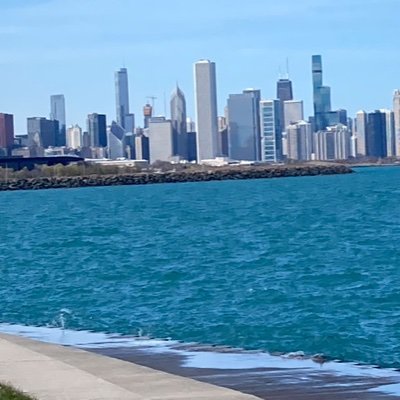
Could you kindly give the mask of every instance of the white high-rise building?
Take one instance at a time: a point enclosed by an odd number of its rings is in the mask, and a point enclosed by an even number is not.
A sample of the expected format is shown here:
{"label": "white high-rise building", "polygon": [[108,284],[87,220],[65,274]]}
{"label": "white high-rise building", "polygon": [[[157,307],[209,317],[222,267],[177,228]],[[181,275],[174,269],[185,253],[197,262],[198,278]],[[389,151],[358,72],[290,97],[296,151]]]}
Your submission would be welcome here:
{"label": "white high-rise building", "polygon": [[311,124],[305,121],[301,121],[299,122],[288,126],[286,131],[287,133],[287,157],[289,160],[308,161],[312,159],[312,149],[313,145],[312,140],[313,137],[312,132],[312,128]]}
{"label": "white high-rise building", "polygon": [[260,103],[261,149],[261,161],[268,162],[274,163],[282,161],[282,131],[280,121],[280,104],[279,100],[262,100]]}
{"label": "white high-rise building", "polygon": [[357,152],[356,152],[358,157],[365,157],[367,153],[366,145],[367,125],[367,113],[364,111],[359,111],[356,115],[356,128],[357,148]]}
{"label": "white high-rise building", "polygon": [[328,127],[327,130],[332,130],[334,137],[334,144],[335,160],[347,160],[351,155],[351,136],[350,131],[347,126],[341,124],[332,127]]}
{"label": "white high-rise building", "polygon": [[400,156],[400,89],[399,89],[394,92],[393,103],[394,120],[395,134],[395,148],[396,154],[394,155]]}
{"label": "white high-rise building", "polygon": [[195,100],[196,116],[197,138],[197,159],[199,163],[203,160],[213,159],[221,153],[219,148],[218,133],[217,95],[216,84],[216,70],[215,63],[208,60],[202,60],[194,64],[195,86]]}
{"label": "white high-rise building", "polygon": [[292,124],[294,124],[300,121],[304,120],[304,105],[302,100],[288,100],[290,101],[285,101],[283,106],[284,108],[284,126],[282,126],[283,131],[285,131],[286,127]]}
{"label": "white high-rise building", "polygon": [[173,127],[172,122],[164,117],[157,117],[151,119],[149,123],[148,133],[149,141],[149,153],[150,163],[153,163],[157,161],[172,161],[174,154],[173,131]]}
{"label": "white high-rise building", "polygon": [[347,160],[351,155],[351,140],[350,131],[346,125],[339,124],[334,126],[328,127],[326,130],[315,132],[314,137],[315,159],[320,161],[339,160]]}
{"label": "white high-rise building", "polygon": [[395,125],[394,112],[391,110],[385,109],[381,109],[380,111],[385,114],[386,136],[386,153],[387,157],[394,157],[396,154],[396,144]]}
{"label": "white high-rise building", "polygon": [[66,137],[66,143],[67,147],[73,149],[77,149],[82,147],[82,130],[80,126],[76,124],[76,125],[72,126],[67,130]]}

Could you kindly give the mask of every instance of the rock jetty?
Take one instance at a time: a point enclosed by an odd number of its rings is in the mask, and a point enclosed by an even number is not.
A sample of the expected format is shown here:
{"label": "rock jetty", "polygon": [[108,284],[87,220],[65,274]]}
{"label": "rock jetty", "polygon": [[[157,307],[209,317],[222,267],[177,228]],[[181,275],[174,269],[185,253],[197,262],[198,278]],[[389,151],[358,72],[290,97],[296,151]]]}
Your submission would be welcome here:
{"label": "rock jetty", "polygon": [[353,173],[352,169],[344,165],[336,164],[308,164],[304,165],[266,166],[242,166],[215,168],[200,170],[189,170],[170,172],[143,172],[131,174],[115,175],[98,175],[63,177],[43,177],[24,179],[16,179],[0,181],[0,191],[52,189],[86,187],[132,185],[137,185],[169,183],[202,182],[224,180],[235,180],[260,179],[286,177],[309,176],[343,174]]}

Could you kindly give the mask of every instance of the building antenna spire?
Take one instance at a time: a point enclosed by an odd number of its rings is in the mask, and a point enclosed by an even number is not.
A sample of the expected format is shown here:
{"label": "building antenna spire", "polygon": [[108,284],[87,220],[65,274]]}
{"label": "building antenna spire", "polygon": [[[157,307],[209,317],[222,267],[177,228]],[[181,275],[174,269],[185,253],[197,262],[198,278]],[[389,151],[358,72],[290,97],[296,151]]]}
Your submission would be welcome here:
{"label": "building antenna spire", "polygon": [[163,94],[164,100],[164,115],[166,119],[167,117],[167,104],[166,97],[166,93],[165,90]]}
{"label": "building antenna spire", "polygon": [[286,61],[286,74],[288,80],[290,78],[289,65],[289,59],[287,56]]}

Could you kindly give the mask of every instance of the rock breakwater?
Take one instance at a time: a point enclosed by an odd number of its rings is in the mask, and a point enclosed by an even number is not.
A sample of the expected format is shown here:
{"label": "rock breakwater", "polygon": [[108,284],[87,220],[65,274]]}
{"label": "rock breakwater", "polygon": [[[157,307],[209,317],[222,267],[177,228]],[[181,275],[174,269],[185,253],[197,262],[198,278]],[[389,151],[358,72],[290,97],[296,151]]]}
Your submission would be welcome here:
{"label": "rock breakwater", "polygon": [[136,185],[167,183],[204,182],[208,181],[227,180],[262,179],[270,178],[325,175],[344,174],[353,173],[352,169],[344,165],[334,164],[321,165],[315,164],[308,165],[266,166],[248,166],[213,168],[202,170],[188,170],[172,172],[143,172],[131,174],[115,175],[98,175],[82,176],[60,177],[41,177],[26,179],[16,179],[0,181],[0,191],[31,190],[86,187],[105,186]]}

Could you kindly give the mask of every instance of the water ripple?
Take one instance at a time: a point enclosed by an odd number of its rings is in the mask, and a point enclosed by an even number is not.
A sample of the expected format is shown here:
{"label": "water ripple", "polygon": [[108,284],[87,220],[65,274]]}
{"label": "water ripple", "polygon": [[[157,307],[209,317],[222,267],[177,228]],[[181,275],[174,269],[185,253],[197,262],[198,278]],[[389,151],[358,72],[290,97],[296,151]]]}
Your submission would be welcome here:
{"label": "water ripple", "polygon": [[178,340],[284,352],[302,350],[309,354],[323,353],[338,359],[400,367],[400,271],[397,265],[400,258],[400,169],[396,168],[362,169],[355,175],[267,180],[131,187],[94,188],[52,191],[0,193],[0,300],[0,322],[47,326],[63,307],[73,312],[67,322],[70,328],[129,334],[142,329],[155,337],[171,337]]}

